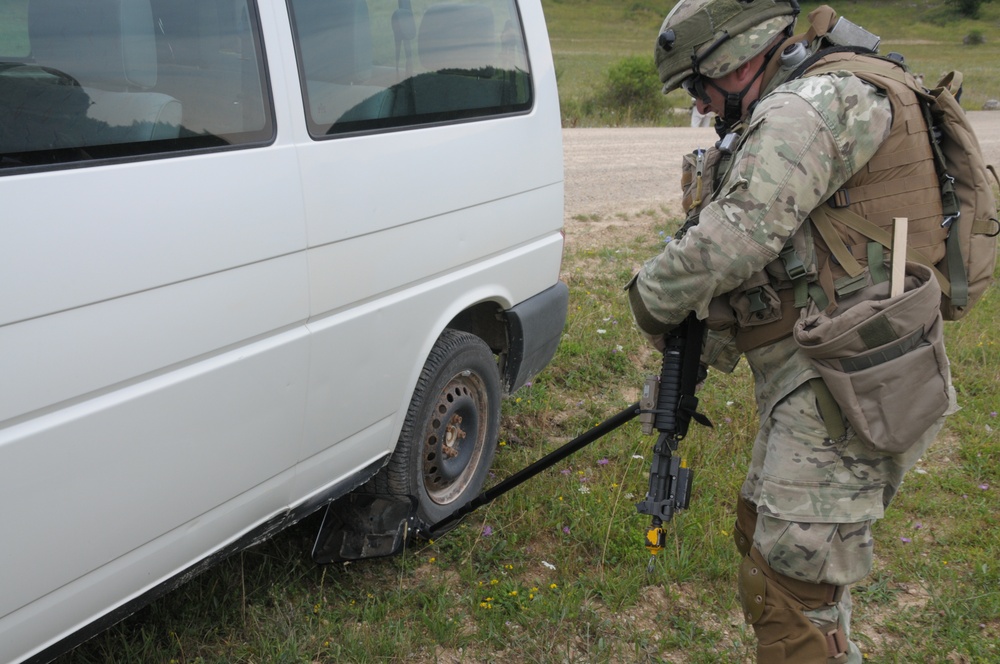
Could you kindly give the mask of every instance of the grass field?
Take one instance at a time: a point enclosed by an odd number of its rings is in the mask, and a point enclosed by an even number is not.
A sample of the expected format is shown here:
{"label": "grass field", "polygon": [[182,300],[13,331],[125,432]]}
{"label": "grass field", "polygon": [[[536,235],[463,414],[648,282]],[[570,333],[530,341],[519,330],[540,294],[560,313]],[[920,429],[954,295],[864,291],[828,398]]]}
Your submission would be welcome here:
{"label": "grass field", "polygon": [[[703,411],[716,423],[713,429],[694,428],[681,447],[696,475],[692,506],[668,525],[669,545],[647,574],[649,556],[641,543],[648,519],[636,514],[634,504],[644,493],[652,441],[633,422],[468,518],[456,531],[390,559],[318,567],[308,557],[317,520],[310,519],[276,538],[233,557],[59,660],[64,663],[131,662],[193,663],[352,662],[680,662],[752,662],[754,634],[742,621],[735,593],[736,552],[731,536],[735,496],[744,474],[756,425],[750,373],[743,363],[731,377],[713,374],[701,393]],[[911,473],[886,518],[875,525],[876,559],[874,573],[855,589],[854,635],[871,662],[1000,662],[1000,407],[1000,348],[995,322],[1000,316],[1000,292],[995,285],[967,320],[947,325],[948,346],[962,410],[950,419],[938,442]],[[678,222],[652,209],[636,217],[604,246],[584,246],[569,235],[562,276],[571,288],[569,320],[555,362],[506,404],[494,477],[503,478],[636,400],[643,377],[657,370],[658,357],[636,335],[620,288],[642,261],[658,252]],[[916,70],[932,73],[960,67],[968,74],[967,107],[1000,96],[996,33],[1000,3],[987,4],[981,22],[946,20],[938,2],[848,2],[843,8],[856,22],[884,35],[887,45],[905,45]],[[564,102],[583,97],[618,57],[645,53],[660,23],[662,8],[600,0],[545,2]],[[976,28],[988,36],[984,47],[962,47],[961,38]]]}
{"label": "grass field", "polygon": [[[607,83],[608,71],[618,62],[627,57],[647,57],[649,68],[653,68],[653,46],[669,2],[660,5],[644,0],[626,3],[609,0],[545,0],[544,4],[557,73],[565,126],[611,126],[628,123],[622,119],[630,115],[623,109],[605,108],[600,100]],[[913,72],[925,74],[925,85],[933,85],[945,72],[962,70],[966,82],[963,107],[978,111],[987,99],[1000,99],[1000,77],[997,73],[997,64],[1000,60],[1000,3],[983,4],[979,20],[961,18],[947,9],[945,2],[885,0],[827,2],[849,19],[882,37],[880,52],[902,52]],[[643,124],[665,125],[684,124],[688,119],[681,111],[689,108],[690,98],[678,90],[662,100],[664,113]],[[802,12],[795,32],[804,32],[807,27],[805,15],[823,2],[801,2]],[[968,46],[962,42],[971,35],[979,35],[985,42]]]}

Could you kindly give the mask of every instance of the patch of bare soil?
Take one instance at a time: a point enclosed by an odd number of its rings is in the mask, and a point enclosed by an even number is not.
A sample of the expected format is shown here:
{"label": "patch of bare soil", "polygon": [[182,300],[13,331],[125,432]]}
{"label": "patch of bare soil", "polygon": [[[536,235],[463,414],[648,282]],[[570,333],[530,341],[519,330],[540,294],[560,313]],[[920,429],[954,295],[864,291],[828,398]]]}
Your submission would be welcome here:
{"label": "patch of bare soil", "polygon": [[650,213],[676,218],[681,216],[680,195],[680,167],[682,155],[695,149],[711,146],[717,138],[713,129],[703,128],[669,128],[595,129],[567,129],[563,131],[565,182],[565,222],[567,246],[591,249],[616,246],[623,238],[633,235],[636,228],[650,223]]}
{"label": "patch of bare soil", "polygon": [[[648,223],[650,211],[672,218],[680,218],[680,163],[683,155],[697,148],[709,148],[718,138],[713,128],[576,128],[563,130],[565,182],[565,226],[568,245],[592,248],[614,246],[617,240],[634,232],[637,226]],[[1000,112],[970,111],[968,115],[988,163],[1000,166]]]}

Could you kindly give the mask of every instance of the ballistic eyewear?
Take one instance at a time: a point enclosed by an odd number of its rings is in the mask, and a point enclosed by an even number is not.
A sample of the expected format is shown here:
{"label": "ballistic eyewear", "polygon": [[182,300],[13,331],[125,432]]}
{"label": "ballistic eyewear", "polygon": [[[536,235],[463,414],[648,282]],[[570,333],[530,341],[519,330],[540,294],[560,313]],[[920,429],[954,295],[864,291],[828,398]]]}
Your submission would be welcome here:
{"label": "ballistic eyewear", "polygon": [[692,74],[681,81],[680,86],[683,90],[693,98],[707,104],[711,102],[707,94],[705,83],[705,77],[699,74]]}

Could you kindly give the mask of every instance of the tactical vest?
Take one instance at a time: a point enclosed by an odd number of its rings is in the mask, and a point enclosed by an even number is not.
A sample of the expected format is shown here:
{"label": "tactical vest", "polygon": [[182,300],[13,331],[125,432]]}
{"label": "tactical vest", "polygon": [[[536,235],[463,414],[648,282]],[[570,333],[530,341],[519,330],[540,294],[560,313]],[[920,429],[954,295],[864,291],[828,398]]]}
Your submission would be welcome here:
{"label": "tactical vest", "polygon": [[[864,71],[853,73],[885,93],[892,105],[891,131],[870,161],[851,177],[834,196],[814,210],[797,235],[785,249],[780,259],[744,283],[730,299],[738,315],[736,345],[742,352],[775,342],[791,334],[799,309],[805,306],[808,298],[830,304],[883,279],[885,251],[881,245],[835,221],[836,209],[848,209],[891,233],[893,217],[909,218],[908,246],[923,252],[935,263],[944,256],[948,228],[942,226],[943,216],[941,188],[923,109],[914,92],[893,77],[880,75],[879,70],[905,72],[904,66],[886,59],[850,52],[832,52],[814,61],[802,75],[808,76],[837,71],[852,71],[852,64],[863,64]],[[830,234],[838,235],[852,257],[865,269],[859,274],[851,274],[842,266],[849,261],[837,252],[843,251]],[[814,248],[813,256],[808,255],[810,243]]]}

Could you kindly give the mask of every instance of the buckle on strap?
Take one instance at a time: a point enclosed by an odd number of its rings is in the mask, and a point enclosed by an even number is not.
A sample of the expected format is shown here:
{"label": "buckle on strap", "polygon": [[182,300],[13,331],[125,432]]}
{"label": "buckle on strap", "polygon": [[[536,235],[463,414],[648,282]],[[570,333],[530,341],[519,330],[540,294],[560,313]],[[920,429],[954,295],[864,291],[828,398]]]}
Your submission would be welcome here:
{"label": "buckle on strap", "polygon": [[846,661],[846,657],[849,649],[848,642],[845,632],[841,626],[837,625],[836,627],[828,631],[824,631],[824,635],[826,642],[829,658],[837,660],[842,659]]}
{"label": "buckle on strap", "polygon": [[951,221],[960,215],[960,204],[955,187],[955,180],[952,176],[945,174],[941,180],[941,191],[942,205],[945,221],[942,226],[950,225]]}
{"label": "buckle on strap", "polygon": [[793,281],[805,276],[807,272],[804,263],[795,251],[794,247],[790,246],[786,246],[780,251],[779,256],[783,263],[789,279]]}
{"label": "buckle on strap", "polygon": [[767,306],[763,299],[763,288],[758,286],[754,288],[748,289],[745,293],[749,300],[749,312],[754,313],[766,310]]}
{"label": "buckle on strap", "polygon": [[840,189],[829,199],[828,203],[831,207],[840,208],[848,207],[851,202],[848,190],[844,189]]}

